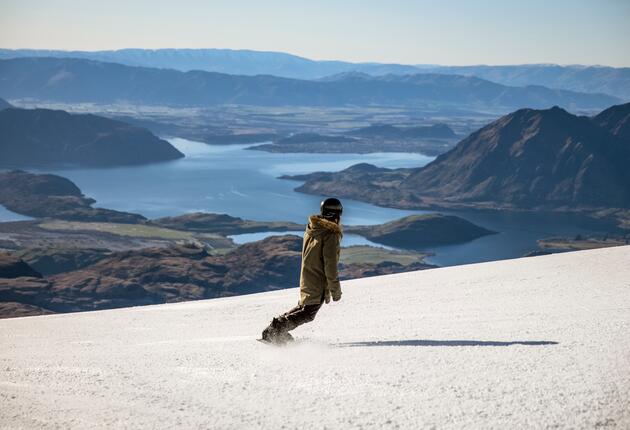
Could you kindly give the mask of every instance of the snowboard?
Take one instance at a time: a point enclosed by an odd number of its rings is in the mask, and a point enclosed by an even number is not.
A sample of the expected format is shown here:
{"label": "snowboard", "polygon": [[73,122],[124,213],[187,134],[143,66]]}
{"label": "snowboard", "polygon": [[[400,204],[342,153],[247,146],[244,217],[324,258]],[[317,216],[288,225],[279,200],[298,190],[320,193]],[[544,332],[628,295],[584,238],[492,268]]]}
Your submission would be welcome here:
{"label": "snowboard", "polygon": [[281,347],[289,345],[295,342],[294,340],[283,343],[275,343],[261,338],[259,339],[255,339],[259,342],[270,346],[279,347]]}

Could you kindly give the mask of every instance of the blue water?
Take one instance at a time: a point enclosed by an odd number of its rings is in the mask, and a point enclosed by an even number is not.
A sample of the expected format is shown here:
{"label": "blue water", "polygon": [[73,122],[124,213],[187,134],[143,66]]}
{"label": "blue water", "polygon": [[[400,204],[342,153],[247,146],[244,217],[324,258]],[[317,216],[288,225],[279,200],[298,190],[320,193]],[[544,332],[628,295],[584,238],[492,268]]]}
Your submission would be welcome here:
{"label": "blue water", "polygon": [[[319,171],[337,171],[358,163],[366,162],[382,167],[420,167],[433,159],[419,154],[398,153],[354,154],[279,154],[248,150],[249,145],[212,146],[183,139],[170,139],[171,143],[187,156],[183,159],[153,165],[96,169],[60,169],[48,171],[69,178],[79,186],[85,194],[97,200],[97,206],[138,213],[150,218],[169,216],[198,211],[224,213],[248,219],[264,221],[284,220],[305,224],[309,215],[318,211],[322,197],[303,194],[293,191],[301,182],[277,179],[281,174],[298,174]],[[514,214],[499,212],[450,212],[500,233],[463,244],[430,248],[436,255],[428,260],[437,265],[452,265],[518,257],[537,248],[536,240],[555,235],[587,234],[593,232],[582,226],[580,218],[558,215]],[[360,202],[344,199],[343,223],[349,225],[365,225],[382,223],[412,214],[428,212],[384,208]],[[342,245],[371,244],[365,238],[347,234]],[[270,233],[233,236],[237,243],[263,238]]]}
{"label": "blue water", "polygon": [[[261,240],[269,236],[285,234],[290,234],[302,237],[303,235],[303,231],[289,231],[285,232],[269,232],[249,233],[227,236],[230,238],[237,244],[241,244]],[[342,246],[347,247],[349,246],[362,245],[376,246],[388,249],[392,249],[393,248],[372,242],[361,236],[354,234],[344,234],[342,240]]]}
{"label": "blue water", "polygon": [[0,222],[17,221],[32,220],[33,218],[18,214],[11,211],[5,208],[4,206],[0,205]]}
{"label": "blue water", "polygon": [[578,234],[586,235],[598,233],[590,227],[585,226],[583,217],[564,214],[549,214],[521,213],[490,211],[485,212],[477,211],[459,211],[450,213],[466,219],[478,225],[497,232],[497,234],[482,237],[468,243],[426,248],[436,254],[426,259],[429,263],[445,266],[474,263],[520,257],[530,252],[538,249],[537,244],[538,239],[560,236],[572,237]]}
{"label": "blue water", "polygon": [[[319,211],[320,197],[302,194],[293,191],[301,182],[276,179],[283,174],[299,174],[317,171],[337,171],[361,162],[367,162],[383,167],[407,167],[422,166],[433,159],[419,154],[389,153],[363,155],[355,154],[277,154],[246,149],[249,145],[213,146],[181,139],[170,139],[171,143],[187,156],[183,159],[153,165],[97,169],[89,168],[53,170],[52,172],[68,178],[80,187],[83,193],[98,200],[96,206],[138,213],[150,218],[154,218],[198,211],[222,213],[249,219],[266,221],[281,220],[305,223],[309,215]],[[386,222],[415,212],[381,208],[364,203],[344,200],[344,222],[351,224],[369,224]]]}

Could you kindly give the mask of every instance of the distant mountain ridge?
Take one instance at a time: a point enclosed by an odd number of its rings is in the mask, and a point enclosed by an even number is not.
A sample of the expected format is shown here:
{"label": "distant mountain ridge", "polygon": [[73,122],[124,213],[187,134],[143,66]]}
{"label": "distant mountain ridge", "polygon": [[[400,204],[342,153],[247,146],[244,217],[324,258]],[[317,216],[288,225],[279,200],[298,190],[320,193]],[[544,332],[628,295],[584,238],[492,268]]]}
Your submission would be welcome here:
{"label": "distant mountain ridge", "polygon": [[630,68],[617,68],[601,66],[538,64],[490,66],[486,65],[464,66],[412,65],[370,62],[364,63],[355,63],[343,61],[318,61],[282,52],[270,52],[247,50],[215,49],[124,49],[112,51],[70,51],[21,49],[17,50],[0,49],[0,58],[45,57],[82,58],[138,66],[175,69],[181,71],[200,70],[242,75],[269,75],[299,79],[319,79],[342,73],[355,72],[373,75],[398,74],[414,74],[422,72],[428,72],[474,76],[505,85],[514,86],[540,85],[552,88],[591,93],[603,93],[618,97],[626,101],[630,101]]}
{"label": "distant mountain ridge", "polygon": [[579,65],[563,66],[552,64],[532,64],[530,65],[514,65],[492,66],[485,65],[473,66],[440,66],[427,68],[432,72],[446,74],[453,74],[477,77],[501,84],[517,86],[540,85],[552,88],[564,89],[581,92],[594,93],[603,93],[616,96],[625,101],[630,101],[630,68],[616,68],[604,66],[583,66]]}
{"label": "distant mountain ridge", "polygon": [[165,140],[160,139],[144,128],[133,126],[123,122],[88,114],[71,114],[61,110],[8,108],[0,111],[0,166],[22,167],[27,166],[43,166],[67,164],[95,166],[106,166],[140,164],[177,159],[184,155]]}
{"label": "distant mountain ridge", "polygon": [[557,104],[568,108],[589,109],[602,108],[618,102],[616,98],[600,94],[584,94],[541,87],[509,87],[472,77],[432,74],[402,75],[388,75],[376,77],[350,75],[327,81],[312,81],[263,76],[241,76],[199,71],[181,72],[174,70],[134,67],[90,60],[51,58],[21,58],[0,61],[0,94],[13,98],[32,98],[51,101],[108,103],[121,101],[144,104],[199,106],[233,104],[274,106],[451,106],[498,110],[508,110],[524,106],[542,108]]}
{"label": "distant mountain ridge", "polygon": [[337,173],[322,172],[293,177],[307,182],[297,190],[310,193],[358,199],[385,206],[407,208],[448,207],[550,209],[609,208],[630,208],[630,139],[624,138],[630,107],[630,103],[613,107],[592,118],[573,115],[558,107],[545,110],[521,109],[502,117],[468,136],[453,149],[422,168],[410,169],[383,169],[364,164],[356,165]]}
{"label": "distant mountain ridge", "polygon": [[16,50],[0,49],[0,59],[32,57],[79,58],[136,66],[173,69],[183,71],[199,70],[241,75],[271,75],[282,77],[301,79],[316,79],[344,72],[360,71],[371,74],[378,75],[391,73],[404,74],[418,73],[419,69],[412,65],[373,63],[353,63],[341,61],[318,61],[282,52],[222,49],[125,49],[110,51],[72,51],[20,49]]}

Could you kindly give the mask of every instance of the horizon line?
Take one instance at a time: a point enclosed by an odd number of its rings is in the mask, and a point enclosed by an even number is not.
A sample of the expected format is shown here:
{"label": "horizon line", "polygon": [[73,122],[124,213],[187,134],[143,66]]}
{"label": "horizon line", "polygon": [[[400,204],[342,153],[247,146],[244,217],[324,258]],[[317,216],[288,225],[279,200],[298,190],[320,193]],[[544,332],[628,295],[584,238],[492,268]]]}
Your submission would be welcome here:
{"label": "horizon line", "polygon": [[619,69],[623,69],[630,68],[630,65],[626,66],[614,66],[602,64],[558,63],[543,62],[525,63],[480,63],[458,64],[422,63],[389,62],[371,61],[354,61],[339,59],[316,59],[284,51],[264,50],[259,50],[244,48],[202,48],[172,47],[150,48],[132,47],[108,49],[97,49],[93,50],[77,49],[33,48],[9,48],[0,46],[0,50],[13,51],[43,51],[75,53],[89,53],[110,52],[129,51],[133,50],[144,51],[166,51],[170,50],[191,51],[212,51],[253,52],[267,54],[279,54],[286,55],[314,62],[341,62],[353,64],[370,64],[393,65],[399,65],[415,67],[497,67],[520,66],[548,66],[571,67],[595,67]]}

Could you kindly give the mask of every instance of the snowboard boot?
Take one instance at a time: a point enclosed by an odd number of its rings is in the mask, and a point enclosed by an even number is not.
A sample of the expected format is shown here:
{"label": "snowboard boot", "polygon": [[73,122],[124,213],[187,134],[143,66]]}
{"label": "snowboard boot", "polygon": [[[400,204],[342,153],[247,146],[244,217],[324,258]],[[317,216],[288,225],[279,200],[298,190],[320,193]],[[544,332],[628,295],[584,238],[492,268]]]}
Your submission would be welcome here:
{"label": "snowboard boot", "polygon": [[276,343],[279,344],[284,345],[293,342],[294,340],[293,336],[288,332],[286,331],[280,331],[276,336]]}
{"label": "snowboard boot", "polygon": [[263,330],[262,335],[262,340],[268,342],[276,344],[285,344],[293,340],[293,338],[285,329],[280,319],[278,318],[273,318],[272,322],[267,328]]}

